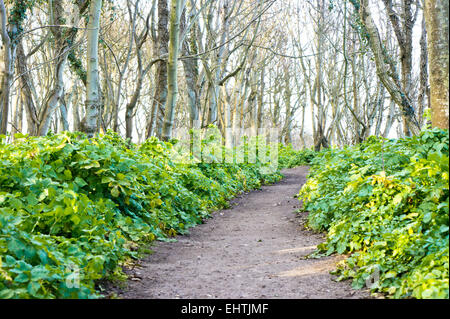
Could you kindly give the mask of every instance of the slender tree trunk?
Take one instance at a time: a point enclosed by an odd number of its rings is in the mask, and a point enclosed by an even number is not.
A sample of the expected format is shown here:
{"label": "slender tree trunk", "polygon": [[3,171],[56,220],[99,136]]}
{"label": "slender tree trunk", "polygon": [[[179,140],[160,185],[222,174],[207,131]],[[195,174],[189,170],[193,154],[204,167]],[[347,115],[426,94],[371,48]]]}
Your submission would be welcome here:
{"label": "slender tree trunk", "polygon": [[225,54],[226,48],[225,42],[228,37],[229,27],[229,0],[223,0],[223,6],[221,11],[222,21],[222,26],[220,32],[220,46],[218,50],[217,57],[214,74],[213,74],[209,88],[209,105],[208,120],[208,124],[217,124],[218,114],[218,103],[220,91],[219,88],[219,82],[221,79],[223,72],[223,59]]}
{"label": "slender tree trunk", "polygon": [[20,89],[19,87],[18,90],[14,105],[14,110],[12,118],[12,126],[11,135],[14,136],[14,134],[21,132],[21,128],[19,125],[19,119],[23,118],[22,117],[23,105],[21,102],[21,98]]}
{"label": "slender tree trunk", "polygon": [[306,104],[303,104],[302,107],[301,119],[300,136],[301,147],[303,150],[306,146],[305,138],[304,134],[304,130],[305,116]]}
{"label": "slender tree trunk", "polygon": [[[352,84],[353,102],[353,106],[352,108],[355,115],[353,118],[354,143],[356,144],[362,142],[361,130],[365,126],[360,127],[359,118],[360,112],[359,90],[357,80],[358,82],[358,76],[355,64],[355,57],[351,58],[352,80]],[[355,39],[354,39],[352,47],[353,51],[355,47]]]}
{"label": "slender tree trunk", "polygon": [[391,101],[389,108],[389,112],[387,118],[384,131],[383,132],[382,136],[386,138],[387,138],[389,134],[391,129],[394,122],[395,116],[395,102],[393,101]]}
{"label": "slender tree trunk", "polygon": [[425,15],[427,28],[428,44],[428,55],[430,67],[430,93],[432,120],[432,126],[448,130],[449,124],[449,41],[448,37],[449,31],[449,4],[448,0],[425,0]]}
{"label": "slender tree trunk", "polygon": [[70,130],[69,126],[68,115],[68,106],[63,92],[60,98],[59,104],[60,116],[60,118],[63,132],[64,131],[68,131]]}
{"label": "slender tree trunk", "polygon": [[73,125],[73,131],[80,131],[82,130],[80,113],[79,92],[77,88],[73,88],[74,92],[72,103],[72,107]]}
{"label": "slender tree trunk", "polygon": [[[190,128],[198,128],[200,111],[200,100],[198,83],[199,73],[198,58],[191,58],[189,59],[183,59],[182,62],[184,70],[187,89],[190,119]],[[198,49],[196,41],[196,32],[197,26],[194,24],[187,39],[183,41],[181,50],[183,55],[198,54]],[[186,21],[185,14],[183,14],[180,23],[180,32],[184,32],[186,28]]]}
{"label": "slender tree trunk", "polygon": [[365,28],[365,36],[368,41],[369,45],[373,54],[377,70],[377,75],[389,93],[391,97],[400,108],[402,115],[406,120],[406,124],[409,128],[412,134],[416,135],[421,131],[415,115],[414,109],[406,94],[403,91],[400,85],[392,75],[392,71],[389,65],[389,61],[390,57],[386,55],[381,42],[377,28],[372,18],[369,5],[367,0],[360,0],[360,6],[356,6],[359,10],[359,14],[362,22]]}
{"label": "slender tree trunk", "polygon": [[[149,71],[152,66],[155,62],[149,62],[144,69],[142,55],[142,48],[146,41],[150,32],[152,31],[149,23],[149,19],[153,16],[156,4],[156,0],[153,0],[153,3],[151,11],[148,15],[145,28],[139,36],[135,35],[133,37],[136,43],[136,49],[137,67],[138,71],[136,85],[131,99],[126,107],[125,119],[126,133],[126,138],[132,140],[133,126],[133,119],[135,115],[135,109],[141,94],[144,78]],[[139,140],[141,140],[142,133],[138,132]],[[132,32],[136,32],[136,28],[133,28]]]}
{"label": "slender tree trunk", "polygon": [[15,54],[15,47],[13,39],[10,38],[10,31],[17,32],[17,26],[12,25],[8,27],[8,19],[6,9],[3,0],[0,0],[0,14],[1,22],[0,29],[2,41],[2,45],[0,49],[0,134],[7,134],[8,119],[10,107],[10,94],[13,75],[14,58]]}
{"label": "slender tree trunk", "polygon": [[423,116],[424,111],[428,104],[429,91],[428,82],[428,63],[427,40],[425,17],[423,15],[422,22],[422,32],[420,42],[420,77],[419,84],[420,82],[418,101],[418,110],[417,115],[419,123],[422,128],[424,120]]}
{"label": "slender tree trunk", "polygon": [[260,72],[260,79],[258,97],[258,107],[256,119],[256,127],[257,129],[261,129],[263,125],[264,104],[265,86],[265,67],[263,66]]}
{"label": "slender tree trunk", "polygon": [[190,65],[185,65],[184,70],[185,70],[187,90],[188,99],[190,116],[190,128],[198,128],[198,124],[200,119],[199,114],[200,116],[200,103],[199,90],[197,86],[198,74],[197,75],[198,69],[196,65],[194,65],[195,61],[190,61],[186,63],[183,60],[183,64],[188,64],[191,62],[193,63]]}
{"label": "slender tree trunk", "polygon": [[[37,130],[37,134],[42,136],[48,133],[53,116],[58,106],[60,106],[61,114],[66,117],[63,121],[67,119],[67,110],[61,109],[66,107],[59,104],[63,101],[64,83],[64,72],[72,46],[78,30],[74,28],[56,27],[58,28],[52,28],[51,31],[54,37],[54,50],[53,50],[55,58],[54,85],[48,98],[44,101],[39,118],[39,125]],[[64,5],[63,1],[53,0],[51,2],[50,23],[56,25],[64,25],[66,20],[64,14]],[[64,129],[68,129],[68,123],[63,124]]]}
{"label": "slender tree trunk", "polygon": [[291,103],[292,91],[290,85],[290,75],[288,69],[286,68],[284,72],[284,81],[285,85],[284,100],[286,117],[284,126],[282,134],[284,138],[284,144],[288,144],[292,143],[292,137],[291,133],[292,129],[293,113]]}
{"label": "slender tree trunk", "polygon": [[127,104],[126,109],[125,119],[126,131],[126,138],[131,139],[132,139],[133,124],[134,110],[137,104],[140,94],[143,82],[143,80],[142,71],[137,71],[139,72],[135,90],[133,95],[129,103]]}
{"label": "slender tree trunk", "polygon": [[[403,0],[403,6],[404,44],[400,50],[401,57],[402,79],[402,88],[405,93],[408,97],[411,102],[413,108],[414,108],[414,104],[411,98],[412,80],[412,32],[414,24],[411,9],[412,0]],[[412,136],[408,123],[407,115],[402,114],[402,120],[404,124],[404,129],[403,133],[407,136]]]}
{"label": "slender tree trunk", "polygon": [[[43,136],[47,134],[49,130],[53,115],[60,102],[61,97],[64,89],[63,74],[66,63],[67,57],[67,53],[61,55],[61,51],[58,50],[56,54],[60,56],[58,60],[55,72],[55,87],[53,88],[49,97],[44,103],[43,109],[40,114],[40,118],[38,130],[37,135]],[[67,50],[67,48],[62,48],[63,50]]]}
{"label": "slender tree trunk", "polygon": [[136,25],[136,20],[138,9],[139,4],[139,0],[136,0],[135,3],[134,14],[131,10],[129,1],[127,0],[127,5],[130,21],[131,19],[130,34],[128,44],[128,49],[125,61],[123,68],[119,70],[119,79],[117,84],[117,88],[116,95],[114,99],[114,110],[113,129],[115,132],[119,132],[119,126],[118,122],[120,107],[120,101],[122,89],[122,83],[126,72],[128,68],[129,62],[131,58],[132,49],[135,38],[136,32],[135,33]]}
{"label": "slender tree trunk", "polygon": [[[147,131],[147,138],[156,133],[157,137],[161,137],[162,128],[165,110],[164,109],[166,104],[167,96],[167,61],[162,61],[158,63],[157,71],[157,76],[155,93],[153,101],[151,117]],[[160,56],[167,55],[168,51],[169,36],[168,27],[168,19],[169,15],[168,4],[168,0],[158,0],[158,35],[156,43],[158,54]]]}
{"label": "slender tree trunk", "polygon": [[[412,0],[402,0],[402,7],[401,20],[395,12],[393,8],[393,4],[392,0],[383,0],[387,11],[388,17],[390,20],[399,45],[401,70],[401,81],[402,91],[407,95],[408,99],[412,102],[410,94],[412,83],[411,79],[412,73],[412,32],[415,21],[415,17],[413,17],[411,10]],[[406,137],[411,135],[407,121],[406,115],[402,113],[403,132]]]}
{"label": "slender tree trunk", "polygon": [[381,85],[380,91],[377,102],[376,116],[378,117],[376,119],[375,136],[380,136],[381,134],[381,125],[383,118],[383,111],[385,96],[385,91],[384,86]]}
{"label": "slender tree trunk", "polygon": [[168,69],[168,89],[167,102],[165,110],[164,120],[162,134],[162,139],[166,141],[170,140],[172,138],[172,134],[174,122],[175,110],[178,92],[177,75],[177,65],[179,50],[180,20],[182,9],[182,0],[171,0],[171,10],[169,32],[169,46]]}
{"label": "slender tree trunk", "polygon": [[33,96],[33,91],[35,90],[33,82],[29,75],[28,70],[26,58],[22,41],[20,41],[17,48],[17,59],[16,64],[17,72],[21,75],[19,80],[20,86],[20,92],[26,113],[28,132],[32,136],[37,134],[39,124],[39,120]]}
{"label": "slender tree trunk", "polygon": [[89,137],[93,137],[98,130],[100,109],[99,78],[99,68],[98,45],[100,22],[100,16],[102,4],[102,0],[91,0],[89,13],[87,57],[87,89],[85,105],[86,109],[85,117],[82,122],[83,130]]}

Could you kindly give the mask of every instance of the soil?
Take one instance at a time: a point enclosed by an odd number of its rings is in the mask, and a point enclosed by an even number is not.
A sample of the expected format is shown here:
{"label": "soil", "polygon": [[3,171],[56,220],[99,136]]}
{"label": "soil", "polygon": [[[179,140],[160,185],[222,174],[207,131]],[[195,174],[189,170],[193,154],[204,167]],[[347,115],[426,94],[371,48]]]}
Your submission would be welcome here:
{"label": "soil", "polygon": [[191,229],[190,234],[177,237],[177,242],[156,242],[151,248],[154,252],[141,260],[133,268],[124,269],[129,278],[124,287],[111,287],[107,289],[108,294],[114,293],[118,298],[133,299],[149,298],[156,299],[197,299],[218,298],[222,299],[241,298],[261,299],[266,298],[295,299],[342,299],[371,298],[367,290],[353,290],[349,282],[336,282],[330,272],[343,256],[333,256],[317,258],[304,258],[314,251],[317,245],[324,241],[324,235],[307,230],[304,225],[306,213],[295,213],[302,204],[294,197],[306,180],[308,167],[299,167],[282,171],[286,178],[278,183],[263,187],[259,190],[237,196],[231,203],[230,208],[215,212],[204,223]]}

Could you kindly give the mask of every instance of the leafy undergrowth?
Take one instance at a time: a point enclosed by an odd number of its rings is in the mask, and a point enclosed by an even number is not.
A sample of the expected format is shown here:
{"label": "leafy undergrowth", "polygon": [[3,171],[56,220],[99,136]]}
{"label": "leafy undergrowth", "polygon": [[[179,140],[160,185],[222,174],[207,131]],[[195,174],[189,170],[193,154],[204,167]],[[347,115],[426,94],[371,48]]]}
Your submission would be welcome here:
{"label": "leafy undergrowth", "polygon": [[[224,206],[236,193],[260,187],[261,183],[270,183],[280,179],[281,175],[278,170],[264,174],[260,168],[264,166],[259,160],[252,164],[214,163],[184,164],[174,163],[169,155],[173,145],[151,138],[140,146],[130,145],[116,134],[111,133],[89,140],[79,133],[64,133],[45,137],[20,137],[10,144],[0,143],[0,298],[96,298],[102,296],[95,289],[96,281],[103,278],[120,277],[122,263],[137,257],[139,245],[156,239],[163,240],[186,232],[188,228],[203,221],[211,211]],[[204,140],[203,147],[210,142]]]}
{"label": "leafy undergrowth", "polygon": [[393,298],[449,298],[449,138],[448,131],[434,129],[422,132],[420,136],[405,139],[393,140],[371,137],[363,144],[338,150],[329,150],[317,155],[313,162],[308,181],[300,191],[299,198],[305,202],[304,210],[309,211],[308,224],[313,229],[327,232],[327,240],[319,246],[319,254],[346,253],[350,256],[339,265],[335,273],[342,279],[352,278],[354,288],[360,288],[368,284],[372,292],[381,292]]}
{"label": "leafy undergrowth", "polygon": [[280,143],[278,150],[279,154],[278,155],[279,160],[278,160],[280,167],[285,168],[291,168],[303,165],[310,165],[312,161],[316,156],[317,152],[307,148],[299,150],[294,149],[290,143],[286,146]]}

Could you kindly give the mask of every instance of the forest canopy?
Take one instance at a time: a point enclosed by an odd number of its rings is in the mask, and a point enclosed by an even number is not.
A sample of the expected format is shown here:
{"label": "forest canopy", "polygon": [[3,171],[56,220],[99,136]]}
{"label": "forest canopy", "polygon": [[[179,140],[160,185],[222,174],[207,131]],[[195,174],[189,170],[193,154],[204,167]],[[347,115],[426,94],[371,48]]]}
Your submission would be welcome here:
{"label": "forest canopy", "polygon": [[225,138],[227,130],[235,134],[242,129],[249,129],[256,135],[259,128],[276,127],[279,131],[279,141],[319,149],[333,145],[340,146],[361,142],[369,136],[400,137],[415,135],[428,124],[442,128],[448,127],[448,1],[394,0],[373,1],[365,0],[312,0],[304,1],[270,0],[249,1],[243,0],[129,0],[123,1],[103,0],[1,0],[0,5],[1,28],[0,77],[0,133],[12,136],[18,132],[36,136],[65,131],[82,131],[91,135],[110,129],[139,144],[152,135],[167,140],[176,136],[179,128],[205,128],[212,124],[218,127]]}

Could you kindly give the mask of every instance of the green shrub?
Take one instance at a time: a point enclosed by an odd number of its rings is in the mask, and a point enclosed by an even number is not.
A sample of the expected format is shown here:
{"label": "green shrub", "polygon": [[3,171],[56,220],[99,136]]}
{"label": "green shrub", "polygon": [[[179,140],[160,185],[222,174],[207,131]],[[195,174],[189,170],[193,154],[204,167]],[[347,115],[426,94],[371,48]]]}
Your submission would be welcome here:
{"label": "green shrub", "polygon": [[339,279],[352,278],[354,288],[362,288],[375,271],[379,271],[379,279],[371,287],[372,291],[380,291],[396,298],[449,298],[449,160],[449,138],[448,131],[434,129],[425,131],[419,136],[405,139],[393,140],[371,137],[365,143],[340,150],[330,150],[323,152],[314,158],[308,181],[299,192],[299,199],[304,201],[304,210],[309,211],[308,224],[313,229],[327,232],[327,241],[319,246],[319,252],[329,254],[336,252],[340,254],[346,253],[351,255],[338,267],[336,274],[340,275]]}
{"label": "green shrub", "polygon": [[[279,180],[281,176],[278,171],[263,175],[258,168],[265,166],[259,162],[235,164],[180,164],[172,162],[171,151],[174,145],[151,138],[141,145],[130,145],[116,134],[111,132],[90,140],[80,133],[65,133],[44,137],[30,137],[18,135],[12,144],[0,143],[0,298],[96,298],[101,295],[95,290],[96,280],[121,274],[121,265],[131,258],[137,258],[136,246],[156,239],[165,240],[177,234],[186,232],[188,228],[203,221],[211,211],[224,206],[229,198],[241,191],[259,187],[261,183]],[[80,276],[79,287],[74,274],[77,270]],[[204,141],[205,146],[215,141]]]}
{"label": "green shrub", "polygon": [[317,154],[318,153],[313,150],[305,148],[301,150],[297,150],[293,149],[292,145],[290,144],[286,146],[280,143],[278,151],[279,164],[280,168],[292,168],[298,166],[305,165],[309,165]]}

